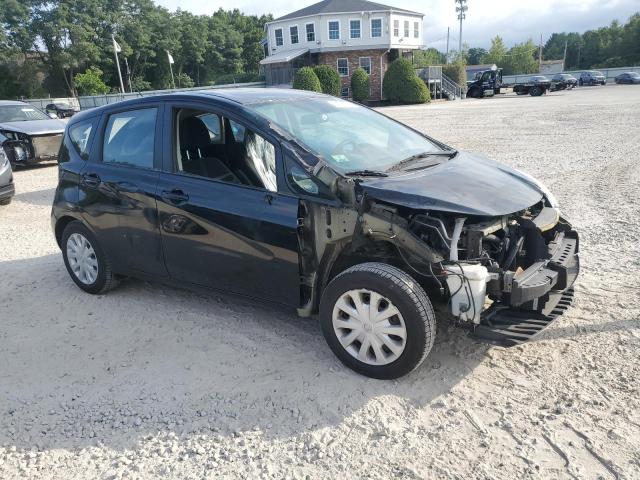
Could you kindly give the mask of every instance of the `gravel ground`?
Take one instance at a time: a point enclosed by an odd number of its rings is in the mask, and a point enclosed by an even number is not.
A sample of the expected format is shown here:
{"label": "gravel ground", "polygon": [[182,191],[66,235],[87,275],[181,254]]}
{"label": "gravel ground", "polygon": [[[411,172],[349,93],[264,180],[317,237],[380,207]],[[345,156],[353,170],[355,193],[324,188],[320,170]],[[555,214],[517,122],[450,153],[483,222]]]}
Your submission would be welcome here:
{"label": "gravel ground", "polygon": [[573,307],[533,343],[507,350],[474,342],[461,331],[440,325],[435,347],[421,368],[397,382],[368,380],[342,367],[326,346],[316,320],[296,318],[292,312],[221,294],[206,296],[139,281],[128,281],[106,296],[85,295],[69,280],[49,227],[49,209],[56,182],[56,168],[49,166],[16,172],[17,196],[0,214],[0,478],[278,478],[640,478],[640,324],[638,256],[640,205],[640,86],[610,86],[555,93],[542,98],[509,97],[387,109],[383,111],[458,148],[480,152],[527,171],[549,185],[582,235],[582,270]]}

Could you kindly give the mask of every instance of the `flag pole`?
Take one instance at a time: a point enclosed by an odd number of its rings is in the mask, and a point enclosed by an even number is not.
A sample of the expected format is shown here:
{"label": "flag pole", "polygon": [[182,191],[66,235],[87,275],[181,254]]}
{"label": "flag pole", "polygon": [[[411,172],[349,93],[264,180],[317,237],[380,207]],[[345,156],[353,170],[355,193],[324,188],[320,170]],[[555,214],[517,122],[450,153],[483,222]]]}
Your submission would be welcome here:
{"label": "flag pole", "polygon": [[172,68],[173,60],[173,59],[168,50],[167,51],[168,61],[170,69],[171,76],[173,88],[173,89],[177,88],[175,86],[175,82]]}
{"label": "flag pole", "polygon": [[125,91],[122,76],[118,57],[117,52],[118,54],[118,49],[116,48],[116,44],[114,36],[112,34],[112,40],[116,64],[118,72],[121,91],[124,95]]}

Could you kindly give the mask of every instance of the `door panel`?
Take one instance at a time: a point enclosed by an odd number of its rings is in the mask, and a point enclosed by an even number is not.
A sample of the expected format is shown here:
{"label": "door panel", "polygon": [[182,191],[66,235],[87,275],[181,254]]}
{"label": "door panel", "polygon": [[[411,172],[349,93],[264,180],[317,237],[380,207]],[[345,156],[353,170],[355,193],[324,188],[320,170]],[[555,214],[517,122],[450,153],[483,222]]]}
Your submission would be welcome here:
{"label": "door panel", "polygon": [[297,226],[298,200],[272,192],[181,174],[161,173],[158,186],[158,210],[166,265],[172,279],[220,289],[295,306],[299,305],[299,276]]}
{"label": "door panel", "polygon": [[[82,170],[79,187],[79,201],[85,222],[91,227],[110,260],[115,271],[119,273],[140,273],[162,277],[168,277],[164,263],[157,216],[156,193],[160,165],[162,165],[161,148],[161,105],[145,104],[137,108],[106,113],[102,117],[99,130],[100,134],[90,160]],[[154,109],[158,113],[154,116],[149,114]],[[103,151],[108,158],[103,159]]]}

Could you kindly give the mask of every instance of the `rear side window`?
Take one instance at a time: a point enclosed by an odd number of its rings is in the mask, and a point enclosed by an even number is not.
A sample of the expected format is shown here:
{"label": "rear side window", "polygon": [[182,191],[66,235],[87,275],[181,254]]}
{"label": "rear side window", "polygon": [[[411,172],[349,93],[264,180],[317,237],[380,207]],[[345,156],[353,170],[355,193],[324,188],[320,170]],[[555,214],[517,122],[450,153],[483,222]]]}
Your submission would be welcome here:
{"label": "rear side window", "polygon": [[144,108],[146,109],[134,110],[110,115],[104,135],[102,156],[104,163],[112,163],[152,169],[154,165],[155,132],[157,113],[157,108]]}
{"label": "rear side window", "polygon": [[58,159],[59,163],[64,163],[70,161],[70,149],[74,150],[83,160],[87,160],[89,158],[92,134],[95,130],[96,118],[84,121],[72,125],[68,128],[67,133],[61,145]]}

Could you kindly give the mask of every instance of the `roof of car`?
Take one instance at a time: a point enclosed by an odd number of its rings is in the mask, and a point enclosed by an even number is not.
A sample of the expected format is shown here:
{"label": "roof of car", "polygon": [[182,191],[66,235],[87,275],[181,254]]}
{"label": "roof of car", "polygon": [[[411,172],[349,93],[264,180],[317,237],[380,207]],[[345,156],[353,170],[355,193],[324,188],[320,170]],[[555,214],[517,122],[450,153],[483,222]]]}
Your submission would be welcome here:
{"label": "roof of car", "polygon": [[306,99],[330,97],[328,95],[307,91],[291,89],[265,88],[240,88],[226,88],[201,90],[181,91],[157,95],[152,95],[125,100],[82,111],[72,117],[69,123],[73,124],[96,115],[104,111],[153,102],[159,100],[165,101],[175,99],[185,100],[186,99],[199,100],[216,99],[227,103],[239,105],[247,105],[259,103],[302,100]]}
{"label": "roof of car", "polygon": [[20,101],[14,100],[0,100],[0,106],[19,105],[29,105],[28,103]]}

